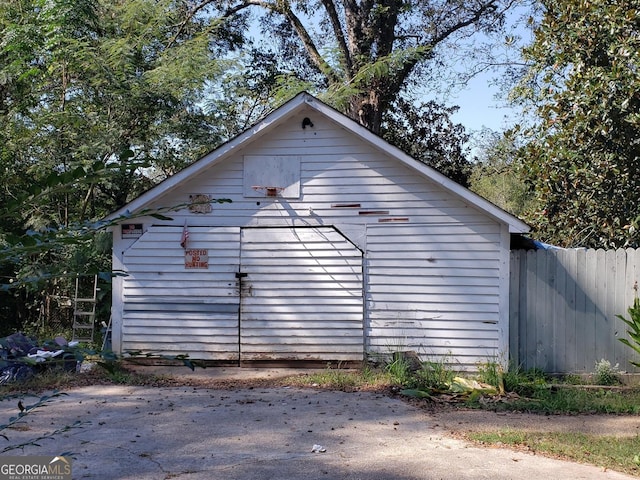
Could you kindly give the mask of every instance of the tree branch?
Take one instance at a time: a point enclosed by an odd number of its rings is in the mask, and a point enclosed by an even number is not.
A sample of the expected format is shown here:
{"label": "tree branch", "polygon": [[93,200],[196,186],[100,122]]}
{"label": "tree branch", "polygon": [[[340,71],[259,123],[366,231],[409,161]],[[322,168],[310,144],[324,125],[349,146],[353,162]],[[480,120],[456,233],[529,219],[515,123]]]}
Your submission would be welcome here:
{"label": "tree branch", "polygon": [[323,4],[331,22],[334,34],[338,42],[338,45],[344,59],[344,64],[345,72],[347,77],[353,75],[353,64],[350,51],[349,51],[339,18],[336,10],[334,0],[322,0]]}
{"label": "tree branch", "polygon": [[176,42],[178,38],[182,33],[188,24],[198,12],[210,4],[212,0],[207,0],[199,4],[196,4],[187,14],[186,18],[179,24],[178,30],[168,42],[165,48],[168,49]]}
{"label": "tree branch", "polygon": [[340,78],[336,71],[329,65],[319,52],[308,32],[300,20],[291,9],[289,0],[279,2],[280,5],[275,10],[284,15],[287,19],[301,40],[308,55],[313,64],[324,74],[329,78],[330,82],[339,82]]}
{"label": "tree branch", "polygon": [[407,61],[403,63],[402,68],[397,71],[393,77],[393,84],[401,84],[407,77],[418,63],[432,53],[434,48],[439,44],[443,42],[455,33],[479,21],[487,11],[497,8],[498,1],[493,0],[483,4],[466,19],[458,22],[450,26],[442,32],[421,46],[423,51],[422,55],[413,55],[409,56]]}
{"label": "tree branch", "polygon": [[[247,7],[258,6],[276,13],[283,15],[288,21],[302,42],[311,62],[324,74],[329,78],[331,82],[339,82],[340,79],[337,73],[326,61],[319,52],[308,32],[300,20],[293,11],[289,0],[278,0],[274,2],[270,2],[262,0],[246,0],[238,4],[227,9],[221,17],[225,19],[230,17]],[[206,4],[211,3],[211,0],[207,0]]]}
{"label": "tree branch", "polygon": [[482,5],[479,9],[474,12],[472,16],[449,27],[429,42],[431,47],[434,47],[458,31],[463,29],[479,21],[488,10],[497,8],[497,1],[491,1]]}
{"label": "tree branch", "polygon": [[[170,48],[177,40],[177,39],[182,33],[188,24],[194,17],[197,13],[209,5],[216,2],[213,0],[206,0],[193,6],[185,18],[178,27],[178,30],[169,41],[166,48]],[[230,7],[222,14],[221,18],[226,19],[234,15],[244,9],[253,6],[260,6],[266,9],[275,10],[278,6],[262,0],[246,0],[232,7]]]}

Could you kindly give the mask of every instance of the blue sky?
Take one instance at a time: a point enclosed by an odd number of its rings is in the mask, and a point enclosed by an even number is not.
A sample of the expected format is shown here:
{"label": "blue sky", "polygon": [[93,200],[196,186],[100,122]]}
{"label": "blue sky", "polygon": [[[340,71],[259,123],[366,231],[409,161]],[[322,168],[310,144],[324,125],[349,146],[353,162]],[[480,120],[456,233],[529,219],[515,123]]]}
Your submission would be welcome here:
{"label": "blue sky", "polygon": [[447,105],[458,105],[460,109],[453,117],[454,123],[461,123],[470,132],[481,130],[484,126],[497,131],[501,131],[512,126],[517,120],[517,112],[506,106],[504,101],[495,98],[499,88],[492,85],[490,76],[483,76],[474,79],[469,83],[468,87],[447,99]]}
{"label": "blue sky", "polygon": [[[463,124],[471,134],[485,127],[502,132],[522,120],[520,110],[509,107],[503,97],[499,95],[501,89],[494,83],[504,74],[496,70],[489,70],[471,79],[466,87],[438,99],[447,105],[457,105],[460,109],[453,117],[454,122]],[[522,47],[531,43],[533,33],[524,20],[531,13],[529,9],[524,7],[518,7],[508,16],[506,30],[510,38],[504,45],[494,44],[491,48],[496,55],[494,61],[503,62],[507,64],[514,61],[521,62],[520,53]],[[450,65],[451,69],[456,70],[457,65]],[[476,43],[476,36],[471,42]],[[495,39],[488,42],[496,42]]]}

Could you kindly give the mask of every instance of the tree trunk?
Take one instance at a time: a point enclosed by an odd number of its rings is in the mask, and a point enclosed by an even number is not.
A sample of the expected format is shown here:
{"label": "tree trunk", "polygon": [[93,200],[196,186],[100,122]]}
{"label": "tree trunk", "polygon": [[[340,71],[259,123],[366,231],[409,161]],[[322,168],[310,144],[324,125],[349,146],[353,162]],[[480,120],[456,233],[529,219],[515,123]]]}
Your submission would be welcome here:
{"label": "tree trunk", "polygon": [[381,129],[382,117],[382,113],[388,102],[384,99],[382,94],[377,90],[371,89],[371,90],[355,95],[351,98],[346,114],[353,119],[374,133],[379,134]]}

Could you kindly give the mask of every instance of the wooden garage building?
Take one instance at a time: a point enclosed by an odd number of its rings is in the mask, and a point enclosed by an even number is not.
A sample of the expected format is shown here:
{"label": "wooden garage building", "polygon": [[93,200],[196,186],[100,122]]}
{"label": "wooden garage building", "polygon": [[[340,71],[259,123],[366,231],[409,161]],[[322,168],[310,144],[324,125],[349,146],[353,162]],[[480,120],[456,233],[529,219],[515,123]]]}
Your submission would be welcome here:
{"label": "wooden garage building", "polygon": [[[114,352],[142,351],[168,355],[188,354],[193,359],[239,362],[308,360],[319,361],[358,361],[403,350],[416,350],[424,360],[445,361],[465,370],[491,359],[504,361],[508,358],[509,234],[529,231],[526,224],[382,140],[352,120],[305,92],[289,101],[253,127],[129,203],[109,218],[122,220],[113,229],[113,270],[124,274],[114,278],[112,316]],[[140,211],[162,212],[171,219],[135,215]]]}

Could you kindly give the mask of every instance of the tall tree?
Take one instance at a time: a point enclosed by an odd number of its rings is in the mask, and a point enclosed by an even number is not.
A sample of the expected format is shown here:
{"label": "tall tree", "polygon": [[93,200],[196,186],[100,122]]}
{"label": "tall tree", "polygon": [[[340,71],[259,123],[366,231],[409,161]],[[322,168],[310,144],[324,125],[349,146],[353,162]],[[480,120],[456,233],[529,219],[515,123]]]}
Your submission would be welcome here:
{"label": "tall tree", "polygon": [[285,59],[301,80],[309,82],[320,90],[328,89],[332,103],[375,133],[380,133],[384,113],[398,97],[412,74],[422,73],[423,77],[438,76],[439,56],[444,54],[443,49],[477,32],[491,33],[501,26],[505,10],[512,6],[514,0],[260,0],[230,0],[218,1],[204,0],[193,7],[194,12],[215,5],[225,18],[232,18],[251,7],[259,8],[263,13],[263,31],[279,42]]}
{"label": "tall tree", "polygon": [[[38,279],[45,281],[51,275],[108,268],[106,250],[100,249],[93,238],[82,239],[72,233],[55,237],[56,233],[107,214],[164,177],[185,166],[220,141],[221,136],[199,104],[203,93],[225,65],[221,58],[241,43],[242,16],[234,19],[237,24],[223,23],[211,16],[192,15],[190,0],[7,0],[0,3],[0,202],[0,274],[15,280]],[[57,239],[47,248],[39,248],[32,232]]]}
{"label": "tall tree", "polygon": [[0,10],[0,25],[3,41],[0,45],[0,133],[7,141],[4,145],[6,156],[27,172],[29,181],[42,190],[47,189],[51,174],[73,176],[101,164],[112,176],[102,176],[99,183],[89,181],[65,191],[52,191],[45,202],[21,206],[25,221],[32,227],[62,225],[102,214],[121,205],[153,182],[150,174],[161,177],[173,173],[218,142],[220,138],[198,103],[206,86],[221,70],[219,58],[231,47],[239,44],[240,36],[228,34],[215,19],[189,16],[188,1],[156,0],[115,1],[72,0],[12,0]]}
{"label": "tall tree", "polygon": [[263,52],[254,48],[245,48],[234,59],[234,65],[218,78],[213,91],[209,92],[205,100],[205,104],[208,111],[212,112],[216,122],[216,129],[223,138],[228,139],[240,133],[248,128],[266,115],[278,105],[278,78],[286,73],[279,70],[275,54],[271,52]]}
{"label": "tall tree", "polygon": [[529,71],[516,93],[535,107],[539,122],[532,132],[532,141],[522,152],[530,184],[535,191],[537,207],[529,220],[543,240],[567,246],[609,247],[640,246],[640,67],[640,4],[635,0],[612,1],[606,0],[543,0],[543,18],[536,31],[533,43],[523,52],[530,63]]}

